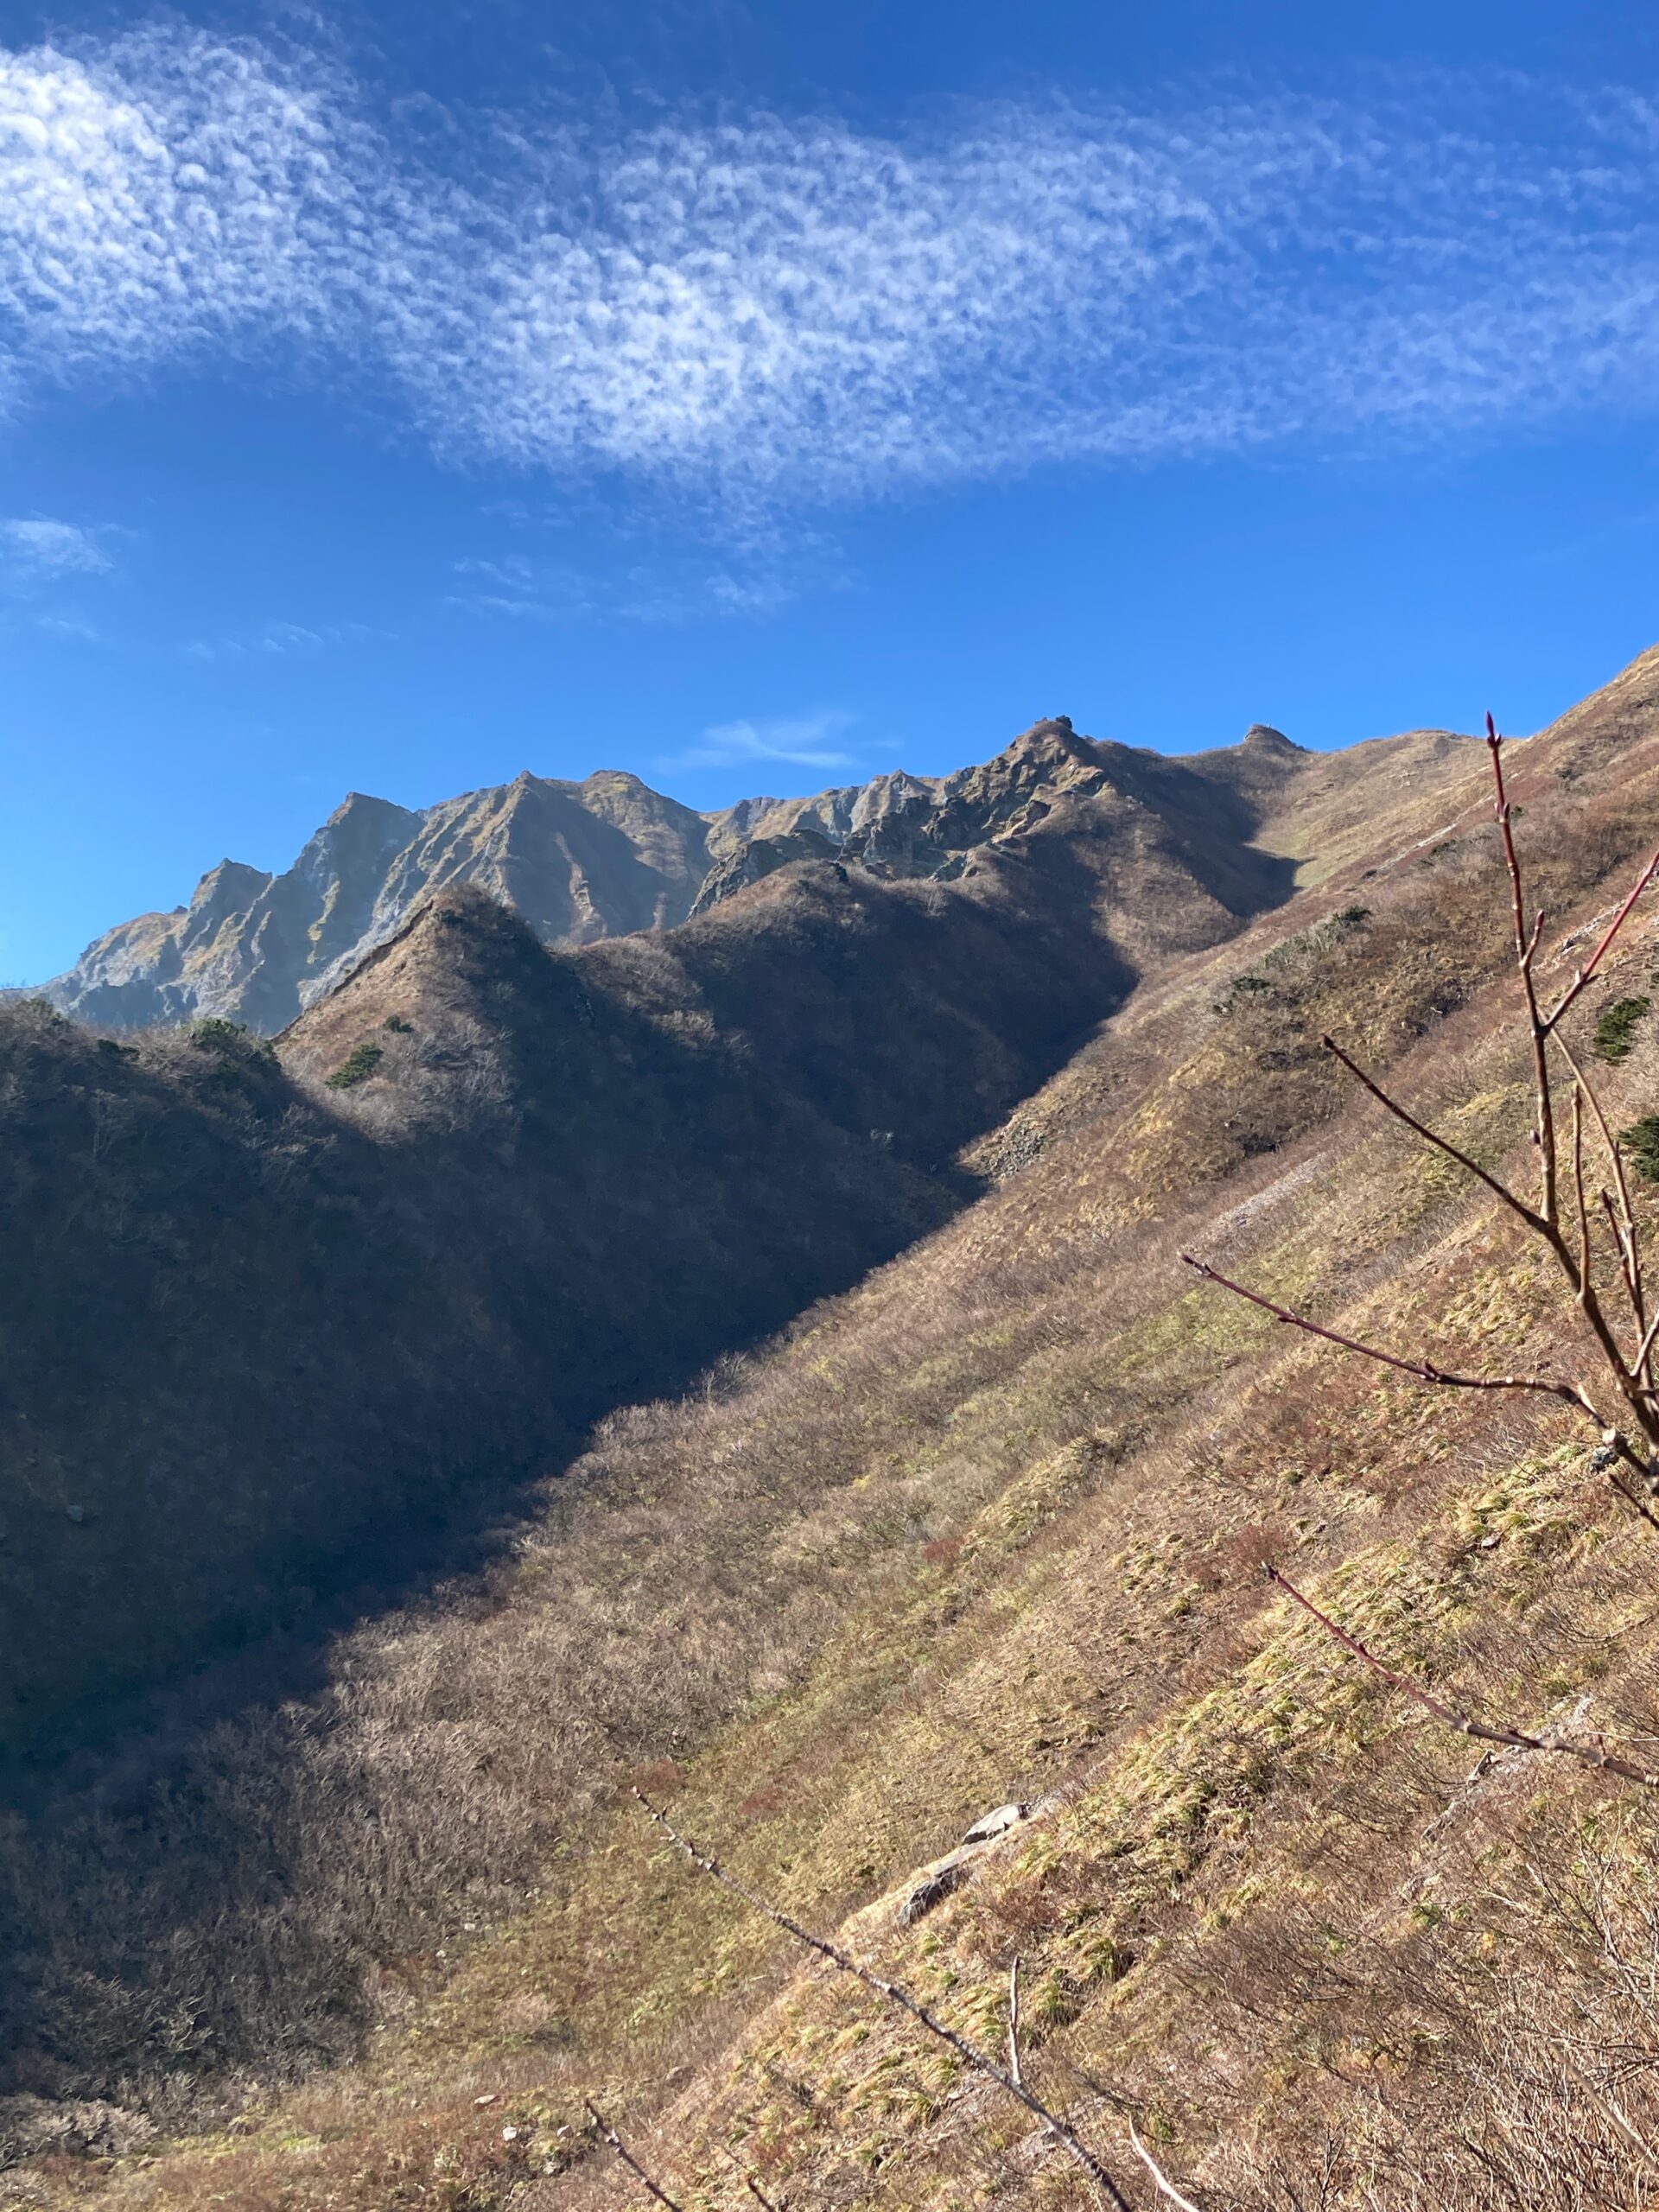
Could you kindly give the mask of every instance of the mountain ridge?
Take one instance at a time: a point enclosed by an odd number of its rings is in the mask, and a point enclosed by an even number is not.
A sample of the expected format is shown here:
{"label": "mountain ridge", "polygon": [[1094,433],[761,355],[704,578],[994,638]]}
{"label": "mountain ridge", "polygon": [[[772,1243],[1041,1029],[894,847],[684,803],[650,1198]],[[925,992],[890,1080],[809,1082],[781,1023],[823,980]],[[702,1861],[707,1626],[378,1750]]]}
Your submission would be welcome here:
{"label": "mountain ridge", "polygon": [[[1065,716],[1039,720],[989,761],[932,778],[899,771],[798,799],[757,798],[702,814],[655,791],[630,772],[601,769],[579,780],[520,775],[420,810],[351,791],[285,871],[275,874],[227,858],[202,877],[188,905],[117,925],[92,942],[73,967],[40,989],[63,1013],[118,1030],[210,1017],[239,1021],[260,1034],[278,1034],[397,929],[420,900],[456,882],[473,882],[519,914],[543,944],[584,944],[639,931],[669,929],[793,861],[843,858],[886,876],[950,874],[976,848],[1009,834],[1058,793],[1098,793],[1114,782],[1141,796],[1159,775],[1179,777],[1190,799],[1198,777],[1243,790],[1262,779],[1261,724],[1236,747],[1170,758],[1079,736]],[[1310,757],[1274,732],[1273,767],[1286,772]]]}

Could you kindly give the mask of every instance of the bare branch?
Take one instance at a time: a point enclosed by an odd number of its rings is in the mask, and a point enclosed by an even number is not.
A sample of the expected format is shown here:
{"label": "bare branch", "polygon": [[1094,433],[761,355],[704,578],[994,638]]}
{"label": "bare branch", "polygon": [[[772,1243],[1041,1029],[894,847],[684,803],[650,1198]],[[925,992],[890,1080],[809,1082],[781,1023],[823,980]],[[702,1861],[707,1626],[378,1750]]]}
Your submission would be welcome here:
{"label": "bare branch", "polygon": [[1204,1277],[1274,1315],[1278,1320],[1433,1385],[1453,1389],[1532,1391],[1553,1396],[1586,1414],[1601,1428],[1605,1426],[1598,1409],[1580,1386],[1539,1376],[1471,1376],[1440,1369],[1430,1362],[1406,1359],[1323,1326],[1225,1276],[1210,1264],[1184,1252],[1180,1260]]}
{"label": "bare branch", "polygon": [[[1552,1040],[1564,1058],[1594,1119],[1610,1166],[1618,1201],[1617,1217],[1605,1192],[1602,1195],[1620,1257],[1622,1272],[1638,1334],[1646,1332],[1646,1319],[1638,1242],[1623,1154],[1607,1121],[1596,1092],[1565,1038],[1556,1031]],[[1641,1374],[1649,1385],[1653,1378],[1640,1357],[1626,1371],[1633,1379]]]}
{"label": "bare branch", "polygon": [[1382,1090],[1328,1034],[1320,1038],[1321,1047],[1331,1052],[1385,1109],[1433,1147],[1445,1154],[1480,1182],[1535,1231],[1544,1231],[1551,1225],[1543,1215],[1534,1210],[1465,1154],[1425,1125]]}
{"label": "bare branch", "polygon": [[1487,745],[1489,748],[1496,787],[1495,809],[1502,833],[1511,890],[1513,937],[1517,957],[1524,963],[1528,957],[1528,944],[1524,917],[1524,902],[1519,861],[1515,850],[1501,764],[1502,738],[1497,730],[1493,716],[1489,711],[1485,717]]}
{"label": "bare branch", "polygon": [[1489,712],[1486,717],[1487,740],[1495,785],[1495,810],[1511,886],[1513,932],[1518,968],[1522,984],[1534,1065],[1535,1135],[1541,1154],[1541,1212],[1542,1222],[1553,1230],[1558,1219],[1556,1150],[1547,1048],[1547,1030],[1540,1014],[1533,964],[1543,918],[1541,909],[1529,938],[1525,927],[1522,880],[1513,836],[1511,810],[1505,789],[1501,759],[1503,741]]}
{"label": "bare branch", "polygon": [[811,1931],[750,1889],[716,1860],[679,1834],[658,1809],[635,1787],[631,1795],[690,1862],[803,1945],[906,2013],[976,2070],[1001,2085],[1037,2119],[1101,2189],[1118,2212],[1133,2212],[1129,2202],[1107,2171],[1062,2120],[995,2059],[961,2036],[900,1986],[859,1964],[848,1952]]}
{"label": "bare branch", "polygon": [[746,2187],[760,2205],[764,2208],[764,2212],[779,2212],[779,2208],[775,2207],[761,2189],[754,2177],[751,2175],[746,2177]]}
{"label": "bare branch", "polygon": [[1578,1266],[1579,1278],[1578,1300],[1581,1306],[1586,1306],[1592,1296],[1590,1229],[1590,1217],[1585,1193],[1583,1150],[1583,1086],[1575,1083],[1573,1098],[1573,1154],[1574,1185],[1580,1232]]}
{"label": "bare branch", "polygon": [[683,2212],[683,2209],[660,2188],[643,2165],[635,2158],[610,2123],[607,2121],[591,2101],[584,2097],[584,2107],[594,2124],[616,2156],[639,2179],[653,2199],[674,2212]]}
{"label": "bare branch", "polygon": [[1127,2120],[1132,2146],[1147,2168],[1158,2190],[1183,2212],[1199,2212],[1199,2209],[1192,2200],[1177,2190],[1162,2171],[1138,2133],[1132,2117]]}
{"label": "bare branch", "polygon": [[[1320,1041],[1388,1110],[1465,1169],[1545,1241],[1579,1294],[1582,1288],[1580,1273],[1556,1217],[1554,1169],[1548,1171],[1548,1215],[1535,1211],[1460,1150],[1427,1128],[1387,1095],[1328,1035]],[[1624,1356],[1592,1287],[1590,1295],[1580,1299],[1585,1316],[1637,1421],[1652,1444],[1659,1445],[1659,1413],[1630,1382]],[[1547,1071],[1540,1079],[1538,1135],[1541,1143],[1547,1135],[1553,1160],[1554,1137]],[[1644,1478],[1647,1471],[1643,1462],[1627,1451],[1622,1454]],[[1535,1030],[1535,1061],[1542,1055],[1542,1033]],[[1573,1402],[1589,1407],[1590,1402],[1580,1389],[1571,1393]]]}
{"label": "bare branch", "polygon": [[1553,1011],[1542,1020],[1546,1033],[1554,1028],[1595,975],[1598,967],[1644,891],[1659,870],[1659,850],[1656,850],[1587,962],[1576,971],[1573,981]]}
{"label": "bare branch", "polygon": [[1016,2088],[1023,2088],[1023,2077],[1019,2050],[1020,1959],[1017,1955],[1013,1961],[1010,1971],[1007,2030],[1008,2073]]}
{"label": "bare branch", "polygon": [[1656,1313],[1654,1319],[1646,1330],[1627,1371],[1633,1380],[1642,1375],[1651,1356],[1656,1339],[1659,1338],[1659,1313]]}
{"label": "bare branch", "polygon": [[1568,1758],[1593,1769],[1607,1771],[1646,1787],[1659,1789],[1659,1777],[1608,1751],[1597,1736],[1592,1745],[1578,1744],[1556,1737],[1539,1737],[1510,1728],[1485,1725],[1444,1702],[1378,1659],[1363,1643],[1341,1628],[1270,1563],[1264,1569],[1268,1580],[1284,1591],[1332,1637],[1380,1676],[1446,1725],[1471,1738],[1529,1753],[1552,1753]]}

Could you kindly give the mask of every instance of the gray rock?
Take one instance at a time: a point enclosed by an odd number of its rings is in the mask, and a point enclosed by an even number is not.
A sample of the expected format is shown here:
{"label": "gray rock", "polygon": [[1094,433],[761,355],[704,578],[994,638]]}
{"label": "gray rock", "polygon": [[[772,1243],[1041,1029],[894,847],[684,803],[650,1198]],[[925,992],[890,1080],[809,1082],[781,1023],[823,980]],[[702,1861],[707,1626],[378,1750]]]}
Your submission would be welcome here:
{"label": "gray rock", "polygon": [[976,1848],[963,1848],[934,1865],[907,1894],[896,1915],[899,1926],[912,1926],[963,1885],[981,1853]]}
{"label": "gray rock", "polygon": [[980,1817],[962,1839],[964,1845],[971,1845],[991,1840],[1029,1818],[1029,1808],[1024,1802],[1008,1802]]}

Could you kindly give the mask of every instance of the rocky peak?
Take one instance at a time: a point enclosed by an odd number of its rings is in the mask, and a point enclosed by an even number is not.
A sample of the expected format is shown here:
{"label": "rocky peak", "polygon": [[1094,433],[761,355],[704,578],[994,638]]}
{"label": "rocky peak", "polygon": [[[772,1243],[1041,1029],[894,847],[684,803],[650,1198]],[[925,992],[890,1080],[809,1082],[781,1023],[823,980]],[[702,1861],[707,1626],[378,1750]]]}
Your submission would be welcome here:
{"label": "rocky peak", "polygon": [[1306,749],[1297,745],[1274,726],[1257,722],[1251,725],[1245,733],[1242,742],[1243,746],[1255,751],[1281,754],[1286,757],[1304,755]]}
{"label": "rocky peak", "polygon": [[988,791],[1000,786],[1027,794],[1049,784],[1066,788],[1084,779],[1098,779],[1103,772],[1103,753],[1091,740],[1078,735],[1068,717],[1063,715],[1040,720],[1014,740],[1009,746],[982,767],[969,769],[945,781],[964,791],[976,788]]}
{"label": "rocky peak", "polygon": [[274,880],[266,871],[227,859],[202,876],[183,915],[179,933],[181,947],[187,950],[233,918],[246,913]]}
{"label": "rocky peak", "polygon": [[1024,760],[1054,762],[1062,760],[1094,761],[1098,758],[1093,741],[1077,734],[1070,717],[1064,715],[1042,718],[1017,736],[997,759],[1007,761]]}

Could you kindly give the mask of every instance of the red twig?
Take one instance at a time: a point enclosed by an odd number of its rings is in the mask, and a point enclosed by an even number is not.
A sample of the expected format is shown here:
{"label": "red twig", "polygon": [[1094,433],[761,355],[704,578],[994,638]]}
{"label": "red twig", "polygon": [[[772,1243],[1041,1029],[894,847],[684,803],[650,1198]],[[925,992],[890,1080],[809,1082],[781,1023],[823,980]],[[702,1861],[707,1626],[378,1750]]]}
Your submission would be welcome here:
{"label": "red twig", "polygon": [[[1639,1246],[1623,1155],[1597,1096],[1565,1038],[1556,1032],[1551,1039],[1565,1060],[1593,1116],[1608,1160],[1618,1202],[1616,1214],[1608,1192],[1600,1194],[1620,1260],[1621,1270],[1638,1336],[1646,1332],[1647,1323]],[[1632,1380],[1643,1376],[1646,1360],[1640,1357],[1626,1365],[1626,1373]],[[1652,1378],[1649,1372],[1643,1379],[1650,1386]]]}
{"label": "red twig", "polygon": [[1546,1033],[1552,1031],[1593,976],[1597,968],[1634,908],[1639,898],[1659,870],[1659,850],[1655,852],[1586,963],[1576,971],[1574,979],[1552,1013],[1542,1020]]}
{"label": "red twig", "polygon": [[1575,1197],[1579,1224],[1579,1303],[1585,1307],[1592,1296],[1590,1213],[1586,1204],[1584,1179],[1583,1138],[1583,1085],[1575,1083],[1573,1098],[1573,1157]]}
{"label": "red twig", "polygon": [[1545,1218],[1461,1150],[1424,1124],[1381,1088],[1327,1033],[1319,1040],[1385,1109],[1429,1144],[1446,1154],[1485,1186],[1532,1229],[1542,1232],[1548,1225]]}
{"label": "red twig", "polygon": [[1274,1315],[1277,1320],[1431,1384],[1454,1389],[1529,1391],[1550,1395],[1589,1414],[1599,1428],[1605,1427],[1600,1414],[1580,1386],[1534,1376],[1473,1376],[1442,1370],[1427,1361],[1403,1358],[1319,1325],[1232,1280],[1192,1255],[1181,1253],[1180,1260],[1202,1276]]}
{"label": "red twig", "polygon": [[1659,1788],[1659,1777],[1607,1751],[1598,1738],[1593,1748],[1554,1737],[1538,1737],[1514,1729],[1484,1724],[1448,1705],[1381,1661],[1359,1640],[1340,1627],[1270,1563],[1265,1570],[1268,1580],[1281,1588],[1335,1640],[1388,1682],[1446,1726],[1471,1738],[1526,1752],[1558,1754],[1598,1770],[1608,1771],[1646,1787]]}
{"label": "red twig", "polygon": [[1541,1154],[1541,1213],[1543,1223],[1554,1230],[1558,1217],[1556,1148],[1547,1049],[1547,1028],[1541,1017],[1533,965],[1544,918],[1541,908],[1529,938],[1525,925],[1522,879],[1513,836],[1511,810],[1504,785],[1501,756],[1502,741],[1490,712],[1486,717],[1486,732],[1495,787],[1495,809],[1511,887],[1513,933],[1519,974],[1522,985],[1534,1065],[1536,1139]]}

